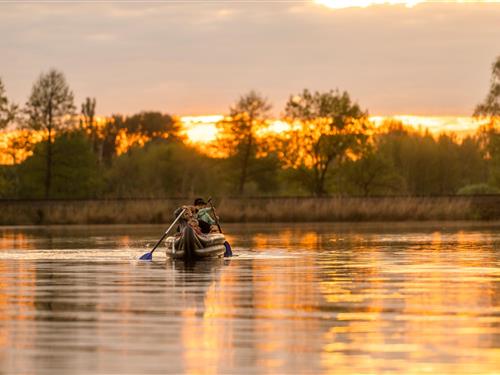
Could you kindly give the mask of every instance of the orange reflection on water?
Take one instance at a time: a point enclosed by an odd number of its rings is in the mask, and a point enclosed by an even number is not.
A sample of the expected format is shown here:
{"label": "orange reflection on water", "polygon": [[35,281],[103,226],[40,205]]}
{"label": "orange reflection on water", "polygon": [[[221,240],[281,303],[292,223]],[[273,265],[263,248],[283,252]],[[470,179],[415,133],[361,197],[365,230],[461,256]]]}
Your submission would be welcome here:
{"label": "orange reflection on water", "polygon": [[[31,332],[31,324],[35,303],[36,275],[36,271],[32,265],[21,259],[14,262],[4,262],[0,260],[0,324],[4,327],[0,331],[0,350],[12,347],[21,348],[32,347],[34,343],[30,340],[15,340],[16,332]],[[4,245],[8,249],[23,249],[27,248],[28,241],[25,235],[21,233],[14,233],[6,231],[0,239],[0,249],[4,249]]]}
{"label": "orange reflection on water", "polygon": [[319,243],[319,237],[317,233],[318,232],[307,232],[300,237],[300,244],[305,247],[309,249],[317,247]]}
{"label": "orange reflection on water", "polygon": [[286,248],[290,248],[291,246],[292,241],[293,237],[293,232],[290,230],[281,230],[278,235],[280,244],[281,244]]}
{"label": "orange reflection on water", "polygon": [[[341,306],[347,303],[358,303],[358,311],[338,313],[332,326],[324,336],[326,342],[323,349],[322,363],[327,372],[348,372],[355,352],[356,368],[376,369],[376,372],[404,368],[405,358],[413,364],[411,368],[405,368],[405,373],[418,373],[431,371],[437,373],[449,373],[454,371],[480,373],[494,373],[498,367],[498,352],[492,339],[492,321],[481,317],[489,306],[497,306],[495,286],[483,276],[485,269],[476,267],[489,263],[494,264],[493,252],[484,252],[480,255],[467,256],[474,248],[471,244],[478,235],[461,232],[451,235],[435,231],[429,235],[429,241],[427,246],[415,245],[415,250],[393,256],[392,262],[399,260],[389,268],[384,255],[376,246],[357,244],[357,251],[352,253],[351,265],[358,264],[348,277],[343,278],[331,271],[332,281],[321,281],[321,289],[327,301]],[[490,269],[494,274],[500,275],[498,269]],[[429,363],[429,358],[436,359]]]}
{"label": "orange reflection on water", "polygon": [[[146,264],[132,264],[127,260],[116,262],[46,261],[36,262],[6,258],[0,259],[0,350],[16,345],[30,349],[20,357],[29,364],[3,368],[52,368],[51,351],[55,349],[71,367],[76,354],[87,361],[95,359],[95,367],[77,368],[84,372],[90,368],[100,373],[139,373],[142,366],[150,366],[157,373],[313,373],[318,374],[343,373],[496,373],[498,366],[498,254],[498,235],[492,232],[446,231],[432,227],[422,232],[366,232],[353,226],[342,232],[337,224],[326,231],[311,225],[290,226],[274,231],[267,227],[233,235],[239,257],[189,265],[161,260]],[[34,246],[41,243],[5,229],[3,252],[8,252],[14,241]],[[121,248],[135,242],[133,231],[127,228],[127,235],[117,236]],[[31,346],[46,362],[30,361]],[[81,346],[65,350],[75,339]],[[53,241],[58,245],[69,237]]]}
{"label": "orange reflection on water", "polygon": [[269,237],[259,233],[253,236],[253,243],[255,248],[266,248],[268,245],[268,239]]}
{"label": "orange reflection on water", "polygon": [[27,237],[24,233],[20,232],[14,232],[5,230],[1,232],[0,241],[0,249],[13,249],[28,250],[34,248],[30,244]]}
{"label": "orange reflection on water", "polygon": [[183,354],[183,361],[186,367],[186,372],[193,374],[213,374],[217,373],[217,359],[216,357],[217,351],[211,350],[216,343],[215,339],[218,337],[209,324],[202,324],[205,322],[197,316],[201,312],[195,307],[184,308],[182,312],[183,321],[182,326],[181,338],[184,349]]}
{"label": "orange reflection on water", "polygon": [[[286,372],[290,365],[290,361],[293,362],[293,371],[298,373],[310,371],[309,365],[304,361],[300,360],[300,354],[308,351],[308,332],[314,332],[319,329],[320,321],[313,319],[306,319],[307,315],[316,310],[320,297],[316,287],[317,283],[313,257],[302,259],[292,257],[280,259],[280,264],[284,267],[281,272],[276,272],[275,265],[265,261],[254,262],[252,266],[253,282],[252,305],[255,310],[256,317],[254,325],[255,332],[258,333],[259,339],[255,346],[256,351],[255,355],[257,364],[264,373],[274,374]],[[286,357],[281,354],[287,351],[291,357]],[[307,268],[310,272],[300,272]]]}
{"label": "orange reflection on water", "polygon": [[181,336],[185,369],[185,373],[196,374],[218,374],[222,366],[227,366],[234,362],[234,326],[229,320],[235,316],[235,296],[231,288],[237,281],[236,276],[232,271],[227,260],[222,273],[215,271],[213,281],[209,284],[204,293],[203,304],[194,299],[187,303],[191,306],[181,312],[183,317]]}

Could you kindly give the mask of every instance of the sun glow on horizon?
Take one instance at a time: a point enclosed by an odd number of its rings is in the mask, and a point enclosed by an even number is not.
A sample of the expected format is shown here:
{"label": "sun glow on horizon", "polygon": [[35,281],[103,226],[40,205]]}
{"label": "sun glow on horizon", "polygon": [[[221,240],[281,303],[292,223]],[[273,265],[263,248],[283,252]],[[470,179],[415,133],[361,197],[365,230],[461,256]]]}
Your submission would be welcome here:
{"label": "sun glow on horizon", "polygon": [[[488,123],[488,119],[478,119],[468,116],[430,116],[408,115],[395,115],[391,116],[371,116],[369,119],[377,129],[388,121],[399,121],[405,126],[409,127],[421,132],[428,131],[435,136],[441,133],[454,133],[458,139],[462,139],[469,135],[473,135],[480,127]],[[180,133],[185,136],[186,142],[215,157],[223,157],[216,143],[219,129],[216,124],[226,117],[223,115],[211,115],[207,116],[186,116],[180,117],[181,127]],[[32,154],[31,147],[24,147],[29,144],[33,145],[43,140],[45,136],[43,132],[35,132],[27,130],[13,130],[5,129],[0,132],[0,165],[18,164]],[[261,138],[272,137],[296,128],[294,125],[280,119],[269,120],[267,125],[257,130],[256,136]],[[149,138],[135,134],[128,134],[123,128],[116,138],[117,155],[127,151],[130,147],[135,145],[142,146],[149,141]]]}
{"label": "sun glow on horizon", "polygon": [[[395,115],[391,116],[371,116],[370,121],[377,127],[381,126],[384,122],[389,120],[400,121],[405,125],[420,131],[428,130],[432,134],[437,135],[440,133],[455,133],[460,136],[473,134],[480,126],[486,124],[488,120],[481,120],[468,116],[432,116],[410,115]],[[214,142],[217,138],[218,129],[216,123],[225,117],[221,115],[213,115],[209,116],[187,116],[181,117],[183,132],[187,137],[189,142],[195,144],[206,144]],[[258,130],[257,135],[263,137],[274,134],[279,134],[292,129],[292,125],[282,120],[271,120],[267,126]]]}
{"label": "sun glow on horizon", "polygon": [[314,0],[314,3],[333,9],[358,8],[365,8],[370,6],[383,5],[403,5],[409,8],[411,8],[417,5],[427,3],[446,3],[463,4],[486,3],[500,3],[500,0],[435,0],[431,1],[427,0]]}
{"label": "sun glow on horizon", "polygon": [[391,116],[371,116],[370,119],[376,127],[383,125],[384,121],[391,120],[398,121],[417,130],[427,130],[433,134],[446,133],[452,132],[461,135],[466,135],[474,133],[480,126],[485,124],[489,121],[486,119],[481,120],[468,116],[432,116],[410,115],[395,115]]}
{"label": "sun glow on horizon", "polygon": [[188,140],[192,143],[209,143],[215,141],[217,137],[218,130],[216,124],[225,117],[222,115],[209,115],[207,116],[184,116],[180,118],[182,125],[182,132],[187,136]]}

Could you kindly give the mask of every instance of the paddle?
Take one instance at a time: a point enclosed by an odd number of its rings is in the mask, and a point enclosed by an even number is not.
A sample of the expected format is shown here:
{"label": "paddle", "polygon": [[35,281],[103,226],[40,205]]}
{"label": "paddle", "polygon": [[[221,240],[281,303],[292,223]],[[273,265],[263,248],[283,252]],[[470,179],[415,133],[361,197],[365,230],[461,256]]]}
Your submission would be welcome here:
{"label": "paddle", "polygon": [[187,209],[183,209],[181,212],[170,226],[165,232],[161,238],[150,252],[144,254],[138,259],[141,260],[152,260],[152,257],[153,253],[163,240],[171,229],[182,216],[186,210]]}
{"label": "paddle", "polygon": [[[221,234],[223,233],[221,228],[219,222],[216,212],[215,208],[213,205],[211,201],[213,199],[209,198],[208,200],[208,204],[209,203],[214,215],[216,223]],[[225,249],[224,257],[232,257],[233,255],[232,250],[230,245],[226,240],[224,243]]]}

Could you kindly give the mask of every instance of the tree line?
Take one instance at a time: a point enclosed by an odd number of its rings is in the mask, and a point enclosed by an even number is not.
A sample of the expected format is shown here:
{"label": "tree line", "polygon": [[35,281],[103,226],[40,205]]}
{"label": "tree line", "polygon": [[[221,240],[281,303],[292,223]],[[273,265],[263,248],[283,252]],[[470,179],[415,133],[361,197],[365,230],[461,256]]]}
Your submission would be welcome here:
{"label": "tree line", "polygon": [[[348,92],[336,90],[316,93],[306,89],[290,96],[283,110],[283,119],[290,127],[281,133],[267,132],[271,119],[272,104],[255,90],[241,96],[229,109],[227,115],[217,125],[219,130],[217,139],[212,145],[192,146],[184,138],[179,121],[175,116],[159,112],[143,112],[128,116],[114,114],[101,121],[96,115],[96,98],[86,98],[78,110],[71,90],[62,72],[54,70],[41,74],[33,85],[30,96],[23,107],[10,102],[0,79],[0,128],[18,128],[19,134],[8,146],[15,150],[22,149],[31,155],[11,165],[0,166],[0,198],[61,198],[150,197],[208,195],[311,195],[316,196],[339,195],[435,195],[500,193],[500,56],[493,65],[490,89],[484,101],[477,106],[474,115],[487,118],[489,122],[475,133],[460,140],[456,134],[442,134],[437,137],[405,127],[403,123],[389,120],[376,129],[369,120],[368,111],[351,99]],[[32,141],[29,130],[42,135],[42,141]],[[207,152],[215,148],[217,153]]]}

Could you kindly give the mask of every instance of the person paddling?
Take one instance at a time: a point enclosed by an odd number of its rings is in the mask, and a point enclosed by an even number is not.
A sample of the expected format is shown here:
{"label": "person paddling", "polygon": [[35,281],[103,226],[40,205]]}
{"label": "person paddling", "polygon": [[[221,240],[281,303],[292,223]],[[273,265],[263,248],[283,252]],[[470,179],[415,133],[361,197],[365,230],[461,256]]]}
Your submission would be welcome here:
{"label": "person paddling", "polygon": [[[174,213],[176,217],[182,216],[178,223],[180,223],[176,237],[181,239],[184,235],[184,247],[190,249],[196,253],[200,246],[213,251],[219,251],[219,245],[223,245],[224,250],[223,257],[229,257],[233,256],[232,250],[230,244],[226,241],[219,223],[219,218],[213,205],[210,198],[207,203],[203,198],[196,198],[193,206],[183,206],[178,208]],[[187,230],[188,235],[184,234]],[[172,250],[172,254],[176,253]]]}
{"label": "person paddling", "polygon": [[194,207],[195,205],[197,215],[198,223],[202,233],[206,234],[216,231],[216,220],[211,216],[210,212],[214,215],[212,207],[207,207],[207,203],[205,202],[203,198],[196,198],[194,202]]}

